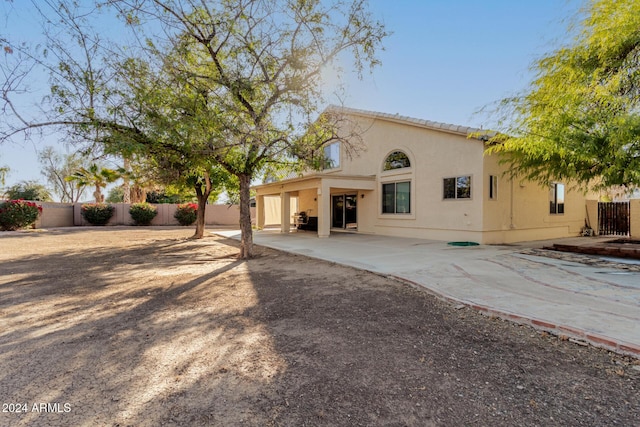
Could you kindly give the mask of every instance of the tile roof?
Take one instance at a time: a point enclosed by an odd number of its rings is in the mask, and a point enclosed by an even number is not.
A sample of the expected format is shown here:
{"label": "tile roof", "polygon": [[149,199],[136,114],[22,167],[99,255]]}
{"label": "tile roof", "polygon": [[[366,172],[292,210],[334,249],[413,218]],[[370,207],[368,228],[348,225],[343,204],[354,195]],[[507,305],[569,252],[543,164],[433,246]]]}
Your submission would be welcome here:
{"label": "tile roof", "polygon": [[329,112],[336,112],[346,114],[357,115],[377,119],[385,120],[417,126],[423,127],[439,131],[447,132],[467,136],[474,134],[478,134],[483,135],[477,139],[485,139],[481,137],[486,135],[487,139],[495,135],[495,132],[476,128],[427,120],[410,117],[397,114],[392,114],[345,107],[341,106],[331,105],[324,111]]}

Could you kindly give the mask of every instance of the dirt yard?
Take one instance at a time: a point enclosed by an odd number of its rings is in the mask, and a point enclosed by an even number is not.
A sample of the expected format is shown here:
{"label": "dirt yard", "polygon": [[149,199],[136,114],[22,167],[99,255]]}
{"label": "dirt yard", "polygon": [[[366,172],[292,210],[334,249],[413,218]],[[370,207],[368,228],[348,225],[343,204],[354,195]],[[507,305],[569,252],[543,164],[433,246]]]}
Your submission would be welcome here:
{"label": "dirt yard", "polygon": [[425,291],[367,272],[258,247],[258,257],[247,262],[236,260],[237,242],[214,236],[197,241],[187,239],[194,230],[121,227],[0,233],[0,426],[556,426],[635,426],[640,421],[640,362],[562,340],[442,302]]}

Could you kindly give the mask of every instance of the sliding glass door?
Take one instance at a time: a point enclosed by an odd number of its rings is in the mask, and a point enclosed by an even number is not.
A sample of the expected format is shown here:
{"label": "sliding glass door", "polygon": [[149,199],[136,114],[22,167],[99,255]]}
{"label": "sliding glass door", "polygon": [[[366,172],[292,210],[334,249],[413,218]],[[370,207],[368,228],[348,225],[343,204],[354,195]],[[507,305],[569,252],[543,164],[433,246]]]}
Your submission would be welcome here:
{"label": "sliding glass door", "polygon": [[351,229],[357,229],[357,194],[352,194],[348,195],[332,195],[332,228]]}

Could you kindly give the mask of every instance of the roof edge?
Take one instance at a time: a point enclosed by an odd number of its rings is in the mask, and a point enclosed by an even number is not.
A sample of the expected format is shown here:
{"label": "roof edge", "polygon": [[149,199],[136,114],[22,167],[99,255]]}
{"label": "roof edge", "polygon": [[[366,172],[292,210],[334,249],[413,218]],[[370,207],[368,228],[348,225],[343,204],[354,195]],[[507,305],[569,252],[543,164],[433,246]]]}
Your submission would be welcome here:
{"label": "roof edge", "polygon": [[356,180],[371,181],[376,179],[376,175],[354,175],[335,173],[314,172],[310,174],[301,176],[268,183],[257,184],[250,187],[253,189],[269,187],[310,180],[325,179],[349,179]]}
{"label": "roof edge", "polygon": [[494,136],[497,132],[471,127],[439,122],[415,118],[398,114],[392,114],[352,108],[330,104],[324,111],[327,112],[335,112],[345,114],[355,115],[369,118],[389,121],[411,125],[430,129],[443,132],[452,133],[485,141]]}

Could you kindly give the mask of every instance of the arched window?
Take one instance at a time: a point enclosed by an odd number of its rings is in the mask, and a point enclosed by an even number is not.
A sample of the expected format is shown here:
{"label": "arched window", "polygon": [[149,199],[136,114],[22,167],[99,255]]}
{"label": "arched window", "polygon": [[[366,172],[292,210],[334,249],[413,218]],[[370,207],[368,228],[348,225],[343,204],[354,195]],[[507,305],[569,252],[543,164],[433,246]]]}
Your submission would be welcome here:
{"label": "arched window", "polygon": [[410,161],[408,157],[404,152],[400,151],[393,151],[386,159],[384,165],[384,171],[392,170],[397,169],[403,168],[407,168],[411,166]]}

